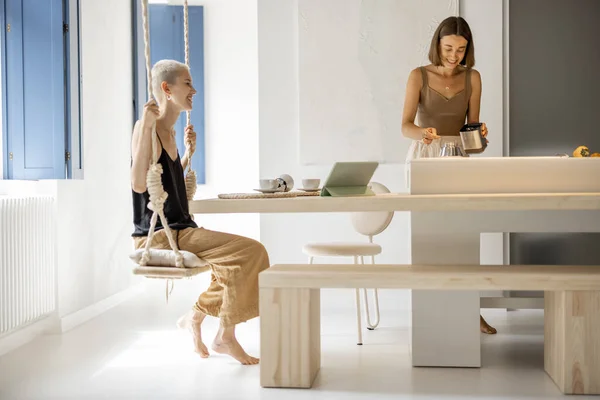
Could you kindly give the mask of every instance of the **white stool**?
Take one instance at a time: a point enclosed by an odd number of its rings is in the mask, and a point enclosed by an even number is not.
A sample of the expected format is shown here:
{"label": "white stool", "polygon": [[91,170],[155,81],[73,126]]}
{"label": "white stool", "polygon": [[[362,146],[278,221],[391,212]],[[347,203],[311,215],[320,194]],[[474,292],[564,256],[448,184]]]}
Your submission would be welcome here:
{"label": "white stool", "polygon": [[[303,252],[309,256],[309,264],[313,263],[314,257],[353,257],[354,264],[365,264],[364,257],[371,256],[371,263],[375,265],[375,255],[379,255],[382,250],[380,245],[373,243],[373,237],[383,232],[390,224],[395,212],[359,212],[351,214],[352,225],[357,232],[368,237],[369,243],[358,242],[308,243],[303,248]],[[376,287],[374,291],[375,309],[376,313],[376,319],[374,323],[371,322],[369,309],[367,289],[363,288],[367,323],[367,328],[372,331],[378,326],[380,319],[378,297],[378,293]],[[358,345],[362,345],[362,331],[361,316],[360,289],[356,289],[356,299],[358,330]],[[371,182],[370,187],[377,195],[391,192],[383,185],[376,182]]]}

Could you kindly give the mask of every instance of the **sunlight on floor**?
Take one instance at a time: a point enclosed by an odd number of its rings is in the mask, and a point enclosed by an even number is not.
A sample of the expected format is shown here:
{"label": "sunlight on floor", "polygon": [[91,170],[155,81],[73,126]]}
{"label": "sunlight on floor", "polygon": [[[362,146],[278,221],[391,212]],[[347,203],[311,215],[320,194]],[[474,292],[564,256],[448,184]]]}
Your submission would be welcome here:
{"label": "sunlight on floor", "polygon": [[190,351],[190,338],[187,332],[180,331],[175,330],[153,331],[145,331],[137,333],[138,339],[130,346],[106,364],[105,368],[120,368],[124,369],[131,368],[142,368],[174,366],[181,367],[197,365],[198,355]]}

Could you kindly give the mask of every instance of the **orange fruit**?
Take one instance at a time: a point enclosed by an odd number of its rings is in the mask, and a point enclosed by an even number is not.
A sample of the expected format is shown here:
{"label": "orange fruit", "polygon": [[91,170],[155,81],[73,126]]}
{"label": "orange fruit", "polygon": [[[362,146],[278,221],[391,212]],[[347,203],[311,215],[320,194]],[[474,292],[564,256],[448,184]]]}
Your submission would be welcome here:
{"label": "orange fruit", "polygon": [[590,155],[590,153],[588,147],[584,146],[578,146],[573,153],[573,157],[589,157]]}

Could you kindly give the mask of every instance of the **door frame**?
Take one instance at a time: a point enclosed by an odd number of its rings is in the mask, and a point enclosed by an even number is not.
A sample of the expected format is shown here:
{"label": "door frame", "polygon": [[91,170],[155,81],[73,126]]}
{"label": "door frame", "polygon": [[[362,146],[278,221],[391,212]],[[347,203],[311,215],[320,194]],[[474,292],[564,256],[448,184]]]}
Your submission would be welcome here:
{"label": "door frame", "polygon": [[1,74],[0,83],[1,88],[0,92],[2,108],[2,129],[1,131],[2,135],[0,150],[0,157],[2,161],[1,167],[2,173],[1,179],[7,179],[8,175],[8,158],[4,156],[8,148],[7,121],[7,98],[6,85],[7,87],[5,60],[6,60],[6,0],[1,0],[0,7],[2,7],[2,11],[0,14],[0,24],[2,28],[0,31],[0,76]]}

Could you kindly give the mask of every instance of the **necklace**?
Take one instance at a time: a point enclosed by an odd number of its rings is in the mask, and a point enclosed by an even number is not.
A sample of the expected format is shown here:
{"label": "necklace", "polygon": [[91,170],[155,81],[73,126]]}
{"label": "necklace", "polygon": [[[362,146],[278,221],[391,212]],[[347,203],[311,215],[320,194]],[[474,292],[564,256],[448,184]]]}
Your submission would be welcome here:
{"label": "necklace", "polygon": [[[440,72],[439,65],[438,68],[438,72],[440,75],[441,76],[445,79],[446,79],[448,78],[444,76],[443,73]],[[449,91],[450,90],[450,86],[448,85],[446,85],[445,88],[446,91]]]}

